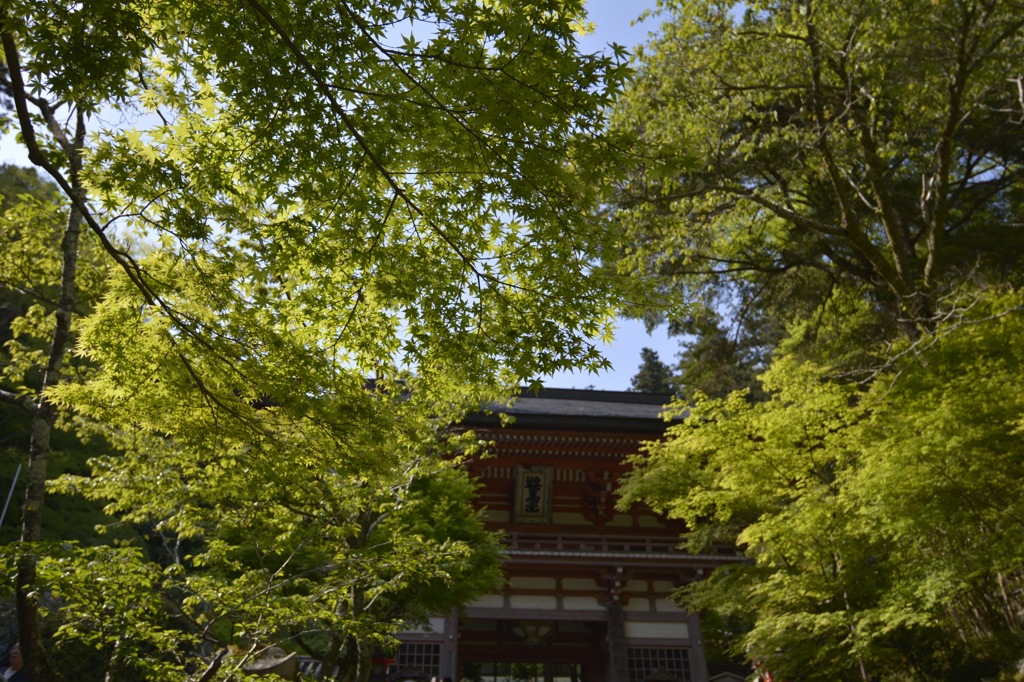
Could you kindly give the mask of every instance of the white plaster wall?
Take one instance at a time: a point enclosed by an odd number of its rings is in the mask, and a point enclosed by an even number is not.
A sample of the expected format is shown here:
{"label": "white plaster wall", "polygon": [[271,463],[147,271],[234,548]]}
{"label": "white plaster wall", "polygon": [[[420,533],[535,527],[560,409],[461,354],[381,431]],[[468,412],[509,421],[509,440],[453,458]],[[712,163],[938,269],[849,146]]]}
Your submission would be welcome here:
{"label": "white plaster wall", "polygon": [[599,603],[596,597],[572,596],[564,596],[562,600],[563,609],[568,610],[595,611],[603,611],[605,607]]}
{"label": "white plaster wall", "polygon": [[549,609],[553,610],[557,608],[557,598],[553,596],[514,595],[510,597],[510,606],[514,609]]}
{"label": "white plaster wall", "polygon": [[627,600],[622,610],[629,612],[648,612],[651,610],[650,605],[650,600],[646,598],[639,598],[635,597]]}
{"label": "white plaster wall", "polygon": [[667,599],[658,599],[655,603],[655,607],[656,611],[666,613],[686,613],[685,610],[672,601]]}
{"label": "white plaster wall", "polygon": [[641,638],[678,639],[689,639],[688,625],[684,623],[665,623],[637,622],[627,621],[625,624],[626,639]]}

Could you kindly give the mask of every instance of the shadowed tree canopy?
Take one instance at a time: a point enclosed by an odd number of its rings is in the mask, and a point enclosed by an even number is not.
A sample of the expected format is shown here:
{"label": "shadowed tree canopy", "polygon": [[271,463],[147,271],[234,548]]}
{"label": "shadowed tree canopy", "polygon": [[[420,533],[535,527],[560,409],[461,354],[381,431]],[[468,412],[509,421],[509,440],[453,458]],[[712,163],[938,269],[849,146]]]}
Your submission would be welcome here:
{"label": "shadowed tree canopy", "polygon": [[59,191],[56,185],[42,178],[34,169],[10,164],[4,163],[0,165],[0,196],[4,197],[1,210],[5,210],[11,206],[20,202],[20,197],[26,194],[40,200],[47,200],[55,193]]}
{"label": "shadowed tree canopy", "polygon": [[908,0],[848,3],[813,0],[736,3],[707,0],[669,0],[659,3],[660,34],[637,52],[638,77],[616,107],[616,126],[637,135],[647,149],[617,185],[612,212],[629,245],[616,261],[621,270],[645,278],[665,295],[668,319],[682,330],[714,326],[700,320],[722,314],[730,323],[730,339],[740,347],[751,340],[763,358],[778,342],[790,321],[810,314],[842,287],[870,300],[877,313],[862,333],[875,338],[912,337],[934,326],[938,299],[969,280],[992,282],[1019,278],[1024,239],[1021,218],[1024,163],[1024,99],[1019,69],[1024,15],[1014,0],[947,2]]}
{"label": "shadowed tree canopy", "polygon": [[[869,0],[865,2],[665,0],[660,3],[661,32],[637,54],[638,77],[616,107],[615,126],[636,136],[645,148],[616,186],[610,212],[626,240],[614,263],[622,271],[642,278],[663,296],[660,308],[631,312],[695,337],[684,344],[679,382],[686,397],[665,442],[652,443],[623,487],[624,504],[639,498],[688,522],[693,551],[731,544],[751,559],[689,587],[681,596],[689,607],[751,626],[731,633],[732,653],[763,664],[780,679],[888,681],[1014,679],[1024,636],[1021,601],[1021,518],[1015,489],[1021,485],[1019,353],[1024,216],[1024,95],[1019,64],[1024,48],[1024,7],[1016,0]],[[692,389],[714,385],[710,396]]]}

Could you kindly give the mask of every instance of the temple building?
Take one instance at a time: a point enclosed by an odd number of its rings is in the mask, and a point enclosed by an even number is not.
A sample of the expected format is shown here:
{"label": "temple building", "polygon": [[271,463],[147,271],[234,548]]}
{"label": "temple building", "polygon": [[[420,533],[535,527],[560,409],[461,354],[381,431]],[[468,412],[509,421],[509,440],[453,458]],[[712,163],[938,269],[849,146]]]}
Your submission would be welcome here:
{"label": "temple building", "polygon": [[546,389],[537,394],[525,392],[513,407],[504,411],[516,420],[503,428],[495,415],[472,415],[464,424],[494,443],[490,457],[470,463],[470,472],[481,485],[479,499],[488,528],[504,532],[507,556],[505,589],[467,604],[460,612],[432,619],[427,629],[402,634],[396,669],[421,673],[423,677],[450,678],[456,682],[643,682],[650,681],[709,682],[699,618],[676,605],[670,595],[680,586],[702,578],[718,565],[741,560],[733,551],[703,555],[686,554],[678,548],[682,522],[668,520],[637,504],[627,511],[616,510],[618,480],[627,469],[625,458],[640,451],[642,442],[661,438],[667,425],[660,415],[666,396],[622,392]]}

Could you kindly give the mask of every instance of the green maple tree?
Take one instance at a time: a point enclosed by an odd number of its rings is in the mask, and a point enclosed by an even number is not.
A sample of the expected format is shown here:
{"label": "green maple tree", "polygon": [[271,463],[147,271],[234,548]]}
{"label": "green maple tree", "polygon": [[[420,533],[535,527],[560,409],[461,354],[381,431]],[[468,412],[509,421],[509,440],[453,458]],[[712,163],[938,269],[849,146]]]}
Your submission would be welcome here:
{"label": "green maple tree", "polygon": [[1014,489],[1024,481],[1019,434],[1022,403],[1014,381],[1021,359],[1013,341],[1024,323],[1019,293],[988,292],[950,317],[932,334],[904,343],[869,385],[839,380],[828,369],[782,350],[762,379],[769,399],[752,404],[741,391],[716,400],[701,395],[693,406],[679,402],[686,419],[670,428],[668,441],[650,444],[624,485],[624,504],[639,498],[687,522],[692,551],[735,545],[751,563],[719,570],[709,580],[689,586],[683,598],[691,608],[714,613],[728,622],[751,619],[750,630],[732,633],[733,654],[760,662],[780,676],[804,679],[979,679],[1011,671],[1016,664],[1015,643],[1024,638],[1024,622],[1018,617],[1021,519]]}
{"label": "green maple tree", "polygon": [[[182,467],[243,491],[228,505],[232,492],[206,485],[210,510],[255,504],[246,485],[270,487],[278,516],[253,518],[270,528],[288,519],[280,466],[301,474],[324,467],[350,483],[365,469],[365,484],[374,495],[394,489],[390,467],[432,471],[416,453],[436,441],[437,423],[447,424],[484,399],[503,398],[516,385],[560,368],[605,366],[595,340],[608,334],[619,286],[593,266],[612,238],[593,211],[601,193],[596,181],[618,154],[601,136],[605,111],[627,74],[622,55],[583,55],[575,48],[582,3],[247,2],[162,2],[7,3],[0,12],[9,110],[3,122],[16,126],[31,161],[58,185],[68,201],[58,319],[42,390],[31,401],[35,419],[18,578],[21,637],[32,676],[50,675],[35,624],[40,532],[51,428],[60,409],[107,427],[110,438],[168,439],[167,452],[149,439],[156,466]],[[75,283],[83,277],[75,237],[87,230],[117,274],[78,337],[72,335]],[[95,490],[113,500],[111,510],[131,517],[124,500],[146,501],[128,483],[144,486],[147,476],[125,479],[136,458],[97,461]],[[239,539],[213,541],[204,504],[184,505],[146,518],[224,549]],[[360,624],[337,600],[334,633],[372,641],[388,628]],[[216,580],[249,625],[257,614],[231,585],[255,576],[239,567]],[[70,349],[98,369],[87,383],[69,383],[61,365]],[[219,478],[245,452],[245,476]],[[110,649],[111,676],[128,674],[117,655]],[[211,665],[208,676],[230,674]]]}

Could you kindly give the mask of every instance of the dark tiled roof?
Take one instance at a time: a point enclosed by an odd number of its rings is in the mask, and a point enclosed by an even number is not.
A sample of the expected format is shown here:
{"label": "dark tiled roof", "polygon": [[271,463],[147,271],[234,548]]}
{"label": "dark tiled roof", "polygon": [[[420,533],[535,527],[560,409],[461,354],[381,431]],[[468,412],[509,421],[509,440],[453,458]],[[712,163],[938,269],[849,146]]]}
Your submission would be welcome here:
{"label": "dark tiled roof", "polygon": [[543,395],[535,396],[528,394],[519,398],[512,407],[506,410],[510,415],[541,414],[545,415],[647,419],[659,419],[664,405],[670,398],[664,395],[665,402],[648,403],[642,402],[625,402],[614,399],[621,395],[632,395],[615,392],[602,392],[608,400],[596,400],[572,398],[556,398]]}
{"label": "dark tiled roof", "polygon": [[[664,407],[672,398],[668,395],[571,389],[543,389],[536,393],[524,388],[521,395],[511,407],[491,406],[490,410],[515,416],[517,424],[523,426],[574,427],[603,430],[638,429],[661,431],[666,425],[661,416]],[[472,423],[488,420],[482,415],[466,420]]]}

